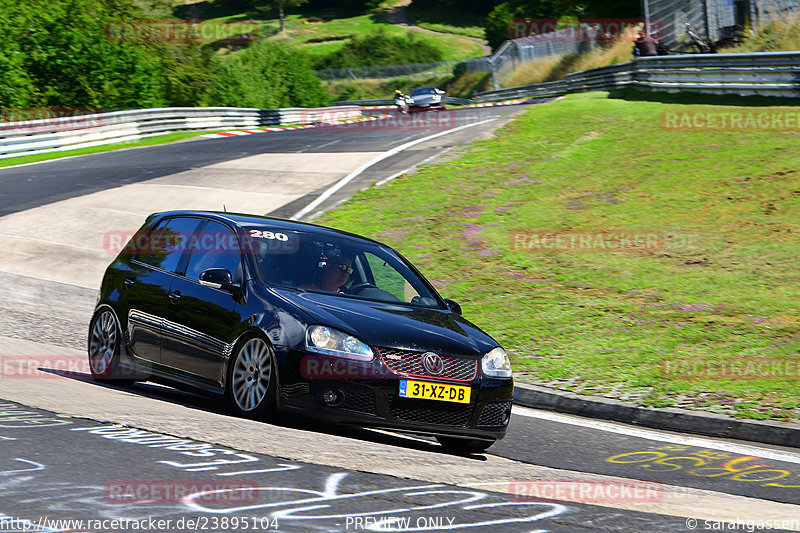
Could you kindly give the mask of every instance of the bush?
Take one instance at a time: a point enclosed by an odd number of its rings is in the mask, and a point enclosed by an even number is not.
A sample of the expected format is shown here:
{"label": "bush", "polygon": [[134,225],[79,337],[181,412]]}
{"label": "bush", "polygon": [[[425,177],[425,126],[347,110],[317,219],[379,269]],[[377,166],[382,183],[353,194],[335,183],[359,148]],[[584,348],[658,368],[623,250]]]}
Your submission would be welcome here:
{"label": "bush", "polygon": [[218,106],[266,108],[319,106],[327,104],[327,98],[320,82],[314,75],[305,56],[281,44],[264,41],[257,41],[244,50],[231,54],[220,61],[216,69],[212,86],[205,100],[207,105]]}
{"label": "bush", "polygon": [[0,90],[0,107],[67,107],[106,108],[158,106],[164,104],[163,92],[164,84],[158,59],[143,47],[133,43],[113,42],[105,37],[105,24],[114,17],[133,18],[138,10],[130,0],[119,0],[113,3],[102,0],[73,0],[69,2],[53,2],[41,0],[31,0],[23,3],[5,3],[0,13]]}
{"label": "bush", "polygon": [[433,62],[441,60],[442,56],[441,50],[433,44],[418,37],[415,32],[410,32],[405,36],[389,36],[382,28],[367,36],[354,36],[342,49],[317,59],[314,66],[316,69],[343,68],[366,66],[379,66]]}

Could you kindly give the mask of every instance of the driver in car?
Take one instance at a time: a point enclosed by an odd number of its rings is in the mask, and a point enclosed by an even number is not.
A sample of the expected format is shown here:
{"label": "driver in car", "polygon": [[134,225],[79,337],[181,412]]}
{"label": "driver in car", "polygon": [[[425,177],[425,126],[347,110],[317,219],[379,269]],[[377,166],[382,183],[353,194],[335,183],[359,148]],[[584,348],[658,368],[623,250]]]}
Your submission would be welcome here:
{"label": "driver in car", "polygon": [[344,285],[353,271],[352,264],[352,257],[345,255],[339,250],[333,250],[319,260],[318,267],[311,282],[300,286],[299,288],[329,292],[341,292]]}

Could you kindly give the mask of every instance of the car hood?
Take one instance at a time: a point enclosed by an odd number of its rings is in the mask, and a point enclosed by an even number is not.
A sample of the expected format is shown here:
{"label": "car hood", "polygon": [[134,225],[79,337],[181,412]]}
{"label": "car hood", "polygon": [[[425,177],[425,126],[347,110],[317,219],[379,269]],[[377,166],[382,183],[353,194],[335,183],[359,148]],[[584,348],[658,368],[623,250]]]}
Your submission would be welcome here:
{"label": "car hood", "polygon": [[429,351],[478,359],[498,345],[490,336],[459,315],[448,310],[423,308],[324,294],[281,289],[272,289],[279,295],[312,317],[313,322],[336,328],[356,336],[373,347],[383,347],[416,351]]}

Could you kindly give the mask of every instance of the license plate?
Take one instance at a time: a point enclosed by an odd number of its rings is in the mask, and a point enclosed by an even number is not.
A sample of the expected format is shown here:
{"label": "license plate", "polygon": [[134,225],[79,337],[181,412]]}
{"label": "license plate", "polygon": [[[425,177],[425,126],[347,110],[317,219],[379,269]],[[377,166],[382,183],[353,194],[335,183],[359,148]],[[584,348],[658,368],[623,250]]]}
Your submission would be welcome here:
{"label": "license plate", "polygon": [[469,403],[471,388],[468,386],[452,385],[406,380],[400,380],[399,397],[428,399],[451,402],[462,403]]}

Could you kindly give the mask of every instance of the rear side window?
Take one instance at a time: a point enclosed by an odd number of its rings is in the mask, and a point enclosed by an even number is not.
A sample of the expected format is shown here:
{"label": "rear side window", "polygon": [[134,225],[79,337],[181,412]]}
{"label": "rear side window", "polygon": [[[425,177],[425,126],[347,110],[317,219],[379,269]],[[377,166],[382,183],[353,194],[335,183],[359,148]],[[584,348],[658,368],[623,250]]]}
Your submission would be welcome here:
{"label": "rear side window", "polygon": [[190,248],[192,237],[201,220],[197,218],[185,217],[176,217],[161,221],[150,231],[138,234],[135,238],[138,251],[136,260],[151,266],[175,273],[180,273],[181,260]]}

